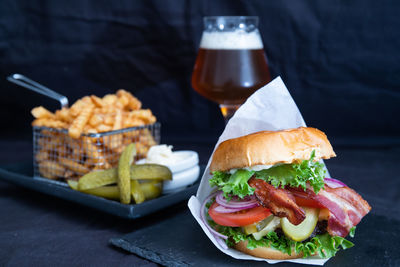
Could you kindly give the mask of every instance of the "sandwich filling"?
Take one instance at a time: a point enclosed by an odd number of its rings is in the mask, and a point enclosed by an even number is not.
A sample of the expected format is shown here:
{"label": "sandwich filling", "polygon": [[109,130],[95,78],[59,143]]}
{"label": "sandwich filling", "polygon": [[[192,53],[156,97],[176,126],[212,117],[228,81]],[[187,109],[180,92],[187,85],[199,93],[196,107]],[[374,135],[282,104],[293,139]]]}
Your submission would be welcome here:
{"label": "sandwich filling", "polygon": [[313,151],[309,160],[304,160],[300,163],[276,165],[263,170],[238,169],[233,172],[227,172],[215,171],[209,182],[211,186],[215,186],[219,189],[214,195],[207,199],[206,207],[208,214],[207,220],[209,225],[217,234],[218,238],[223,238],[228,246],[233,246],[241,241],[247,242],[247,249],[253,249],[259,247],[271,247],[289,255],[293,253],[302,254],[304,258],[318,253],[321,257],[333,257],[340,247],[344,249],[352,247],[353,243],[345,239],[346,235],[354,236],[355,227],[371,208],[366,201],[352,189],[335,179],[325,178],[325,169],[323,164],[314,161],[315,155]]}

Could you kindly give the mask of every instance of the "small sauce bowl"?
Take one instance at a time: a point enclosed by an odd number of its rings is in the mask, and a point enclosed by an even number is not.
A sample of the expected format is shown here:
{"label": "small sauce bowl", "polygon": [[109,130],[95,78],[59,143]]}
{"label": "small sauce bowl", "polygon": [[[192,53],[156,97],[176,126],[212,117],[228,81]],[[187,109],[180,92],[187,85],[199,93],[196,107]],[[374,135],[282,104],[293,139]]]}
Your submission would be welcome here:
{"label": "small sauce bowl", "polygon": [[[182,151],[174,151],[173,153],[177,156],[182,159],[178,162],[171,164],[160,164],[168,167],[171,171],[173,175],[173,179],[170,181],[164,181],[163,190],[163,194],[168,194],[173,193],[179,191],[192,184],[197,180],[199,176],[200,170],[198,163],[199,163],[198,153],[194,151],[184,150]],[[142,164],[147,163],[146,159],[142,159],[138,161],[137,160],[136,164]],[[159,163],[153,162],[159,164]]]}

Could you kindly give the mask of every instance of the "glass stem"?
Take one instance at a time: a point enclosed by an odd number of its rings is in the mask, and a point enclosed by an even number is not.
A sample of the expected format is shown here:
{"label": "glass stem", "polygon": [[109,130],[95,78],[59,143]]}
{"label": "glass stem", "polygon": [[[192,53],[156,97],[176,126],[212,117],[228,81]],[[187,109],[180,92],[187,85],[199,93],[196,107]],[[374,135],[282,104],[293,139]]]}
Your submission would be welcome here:
{"label": "glass stem", "polygon": [[220,108],[225,120],[225,124],[227,124],[227,123],[232,116],[233,116],[236,111],[240,106],[240,104],[219,104]]}

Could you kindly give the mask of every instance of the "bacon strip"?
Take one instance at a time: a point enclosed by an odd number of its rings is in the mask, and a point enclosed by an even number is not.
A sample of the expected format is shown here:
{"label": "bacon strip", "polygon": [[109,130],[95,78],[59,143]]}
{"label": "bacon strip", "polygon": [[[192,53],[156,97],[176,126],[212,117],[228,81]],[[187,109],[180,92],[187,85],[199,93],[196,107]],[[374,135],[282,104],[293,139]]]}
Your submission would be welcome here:
{"label": "bacon strip", "polygon": [[282,217],[287,217],[292,224],[297,225],[301,223],[305,218],[305,212],[297,205],[293,196],[289,191],[280,188],[276,188],[267,182],[261,179],[257,179],[253,177],[248,182],[251,187],[255,188],[255,194],[257,198],[261,205],[269,209],[275,216]]}
{"label": "bacon strip", "polygon": [[347,236],[351,228],[359,223],[364,216],[369,212],[371,208],[367,202],[362,197],[349,187],[331,188],[325,184],[325,190],[320,190],[317,196],[311,188],[309,188],[305,191],[300,188],[288,188],[288,190],[298,197],[312,199],[318,202],[329,210],[330,213],[329,217],[327,230],[330,235],[343,237]]}

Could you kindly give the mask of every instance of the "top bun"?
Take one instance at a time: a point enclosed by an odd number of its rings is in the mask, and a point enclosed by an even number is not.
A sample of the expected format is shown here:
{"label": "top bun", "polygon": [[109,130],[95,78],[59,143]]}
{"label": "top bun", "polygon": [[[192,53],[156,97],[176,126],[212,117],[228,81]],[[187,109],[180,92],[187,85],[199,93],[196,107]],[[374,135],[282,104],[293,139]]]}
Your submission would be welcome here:
{"label": "top bun", "polygon": [[336,156],[329,141],[324,133],[316,128],[306,127],[300,127],[300,128],[277,131],[263,131],[232,139],[227,140],[219,144],[213,155],[212,161],[210,167],[210,171],[227,171],[232,169],[250,167],[256,165],[268,165],[297,163],[309,159],[313,150],[315,150],[315,160],[326,159]]}

